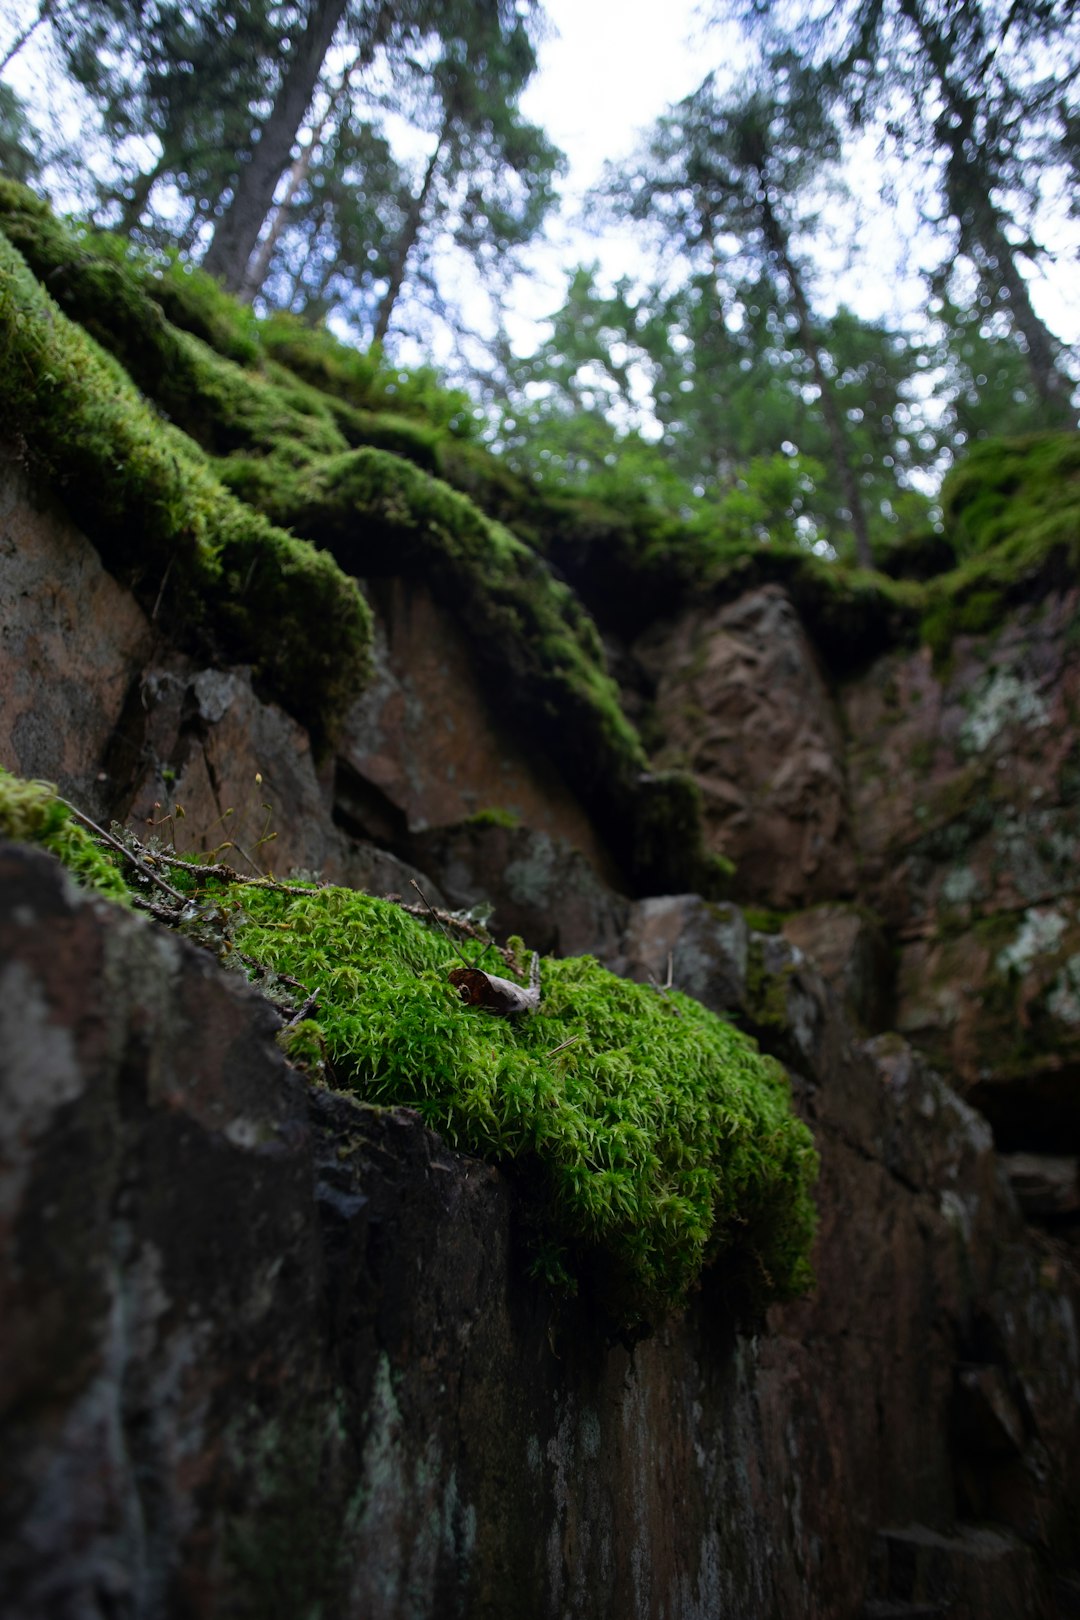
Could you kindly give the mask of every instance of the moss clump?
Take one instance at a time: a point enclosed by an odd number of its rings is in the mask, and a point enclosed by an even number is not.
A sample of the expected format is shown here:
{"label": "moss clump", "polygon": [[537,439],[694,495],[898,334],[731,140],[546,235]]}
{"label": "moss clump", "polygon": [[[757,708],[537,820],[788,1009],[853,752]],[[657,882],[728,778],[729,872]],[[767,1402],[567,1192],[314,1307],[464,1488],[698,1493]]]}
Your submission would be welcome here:
{"label": "moss clump", "polygon": [[541,1014],[512,1022],[464,1009],[446,975],[456,963],[444,939],[387,902],[338,888],[303,894],[247,888],[233,938],[243,953],[319,995],[318,1021],[336,1079],[369,1101],[409,1105],[453,1144],[489,1159],[520,1164],[549,1236],[564,1248],[570,1268],[585,1267],[602,1278],[609,1308],[628,1321],[655,1316],[681,1303],[707,1260],[723,1253],[740,1259],[764,1296],[781,1297],[805,1288],[813,1214],[808,1192],[817,1165],[809,1134],[791,1113],[785,1075],[744,1037],[689,998],[616,979],[590,958],[544,961]]}
{"label": "moss clump", "polygon": [[[682,1304],[706,1262],[721,1255],[761,1301],[793,1295],[809,1285],[808,1255],[815,1219],[809,1192],[818,1166],[809,1131],[791,1112],[786,1075],[745,1037],[686,996],[619,980],[589,958],[544,961],[540,1013],[512,1021],[464,1007],[447,974],[458,962],[443,936],[394,905],[350,890],[230,881],[193,863],[169,866],[169,881],[194,902],[177,920],[204,940],[211,925],[232,962],[242,959],[264,983],[297,982],[317,998],[317,1013],[288,1032],[289,1050],[317,1078],[328,1062],[338,1083],[372,1103],[409,1105],[454,1145],[516,1170],[540,1235],[545,1270],[592,1277],[609,1311],[627,1325],[654,1318]],[[116,895],[121,874],[67,819],[48,787],[2,779],[0,806],[12,805],[3,829],[51,847],[100,890]]]}
{"label": "moss clump", "polygon": [[1080,542],[1080,433],[1040,433],[1009,441],[988,441],[975,445],[968,456],[947,478],[942,493],[942,506],[948,532],[959,556],[964,559],[1019,540],[1025,550],[1043,552],[1050,546],[1061,543],[1074,553]]}
{"label": "moss clump", "polygon": [[1039,594],[1055,583],[1072,583],[1080,566],[1080,433],[1054,433],[980,444],[947,478],[942,498],[947,530],[962,561],[955,570],[929,583],[921,635],[939,663],[946,657],[953,638],[960,633],[981,634],[998,627],[1009,605]]}
{"label": "moss clump", "polygon": [[676,771],[643,774],[639,779],[636,794],[627,806],[628,826],[636,875],[640,884],[653,893],[698,892],[707,899],[719,900],[728,893],[735,865],[724,856],[707,852],[704,841],[702,816],[703,802],[700,787],[690,775]]}
{"label": "moss clump", "polygon": [[785,1030],[789,1022],[787,1004],[788,992],[792,969],[787,967],[778,972],[772,971],[766,965],[764,940],[760,937],[752,937],[748,945],[746,979],[746,1007],[751,1026],[757,1029]]}
{"label": "moss clump", "polygon": [[0,429],[26,446],[28,455],[64,490],[71,515],[94,541],[106,565],[182,641],[237,662],[250,663],[266,691],[321,738],[366,676],[371,642],[370,614],[354,582],[346,578],[329,557],[290,537],[227,493],[190,439],[158,419],[115,362],[60,312],[6,238],[0,234]]}
{"label": "moss clump", "polygon": [[472,828],[492,828],[514,829],[520,825],[521,817],[518,812],[499,806],[491,806],[479,810],[466,818],[463,825]]}
{"label": "moss clump", "polygon": [[0,765],[0,837],[38,844],[60,859],[79,883],[113,900],[129,905],[130,895],[126,883],[108,855],[104,854],[90,833],[74,820],[67,806],[60,801],[52,784],[17,778]]}
{"label": "moss clump", "polygon": [[[439,436],[452,438],[463,397],[447,395],[426,378],[400,372],[379,381],[367,363],[324,333],[308,334],[285,320],[268,323],[270,362],[253,371],[217,354],[199,337],[171,326],[158,307],[161,288],[182,274],[174,265],[163,271],[115,240],[57,221],[19,187],[0,194],[0,218],[70,316],[109,348],[188,439],[155,425],[177,463],[198,463],[197,474],[183,467],[182,483],[198,497],[215,473],[235,495],[224,581],[238,588],[227,615],[231,655],[256,663],[269,684],[271,659],[295,665],[303,640],[271,610],[263,621],[275,631],[267,648],[253,649],[256,616],[274,607],[260,556],[285,541],[274,522],[329,550],[352,575],[421,574],[469,632],[496,708],[555,757],[594,813],[619,828],[645,760],[640,740],[621,710],[595,626],[574,594],[525,543],[426,470],[437,465]],[[196,586],[169,552],[168,524],[147,512],[137,554],[152,602],[168,565],[169,618],[197,624],[207,616]],[[90,460],[107,458],[111,423],[100,419],[81,451],[38,432],[55,473],[80,475]],[[424,399],[433,414],[428,424],[364,409],[356,401],[394,402],[394,388],[413,407]],[[324,612],[306,612],[310,655],[328,665]],[[85,523],[113,571],[125,566],[104,520]],[[222,330],[235,353],[221,296],[203,321],[187,320],[207,332]],[[292,679],[285,705],[311,723],[300,680]],[[356,688],[355,665],[338,657],[339,691]],[[109,468],[131,466],[128,445],[120,431]],[[65,415],[82,440],[67,402],[56,401],[53,429]],[[141,473],[131,481],[136,498],[146,481]],[[309,378],[320,378],[336,392],[322,392]],[[285,369],[285,356],[307,376]],[[192,440],[217,460],[199,457]],[[122,385],[113,367],[111,391]]]}

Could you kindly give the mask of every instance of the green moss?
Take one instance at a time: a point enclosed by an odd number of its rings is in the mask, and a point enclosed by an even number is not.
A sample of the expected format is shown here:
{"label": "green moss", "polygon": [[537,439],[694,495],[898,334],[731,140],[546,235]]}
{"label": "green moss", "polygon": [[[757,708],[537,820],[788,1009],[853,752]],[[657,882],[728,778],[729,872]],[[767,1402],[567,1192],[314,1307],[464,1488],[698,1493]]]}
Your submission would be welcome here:
{"label": "green moss", "polygon": [[590,958],[544,961],[541,1015],[512,1022],[464,1009],[446,975],[455,962],[444,939],[388,903],[341,889],[303,896],[248,888],[234,938],[240,950],[320,994],[319,1021],[335,1076],[369,1101],[410,1105],[454,1145],[498,1162],[521,1161],[550,1231],[580,1263],[604,1273],[609,1303],[627,1317],[652,1316],[681,1302],[707,1258],[738,1249],[770,1294],[786,1295],[807,1283],[806,1256],[813,1220],[807,1191],[816,1165],[809,1135],[791,1114],[784,1074],[735,1031],[691,1000],[613,978]]}
{"label": "green moss", "polygon": [[702,792],[696,781],[684,772],[668,771],[647,774],[639,778],[636,795],[625,807],[633,845],[635,869],[640,883],[651,892],[664,893],[696,891],[708,899],[721,899],[727,894],[735,865],[723,856],[706,851],[702,827]]}
{"label": "green moss", "polygon": [[114,360],[63,316],[4,236],[0,235],[0,426],[62,490],[72,517],[94,541],[106,565],[181,642],[251,666],[269,694],[321,737],[366,676],[371,638],[370,614],[354,582],[345,577],[331,559],[285,533],[226,493],[191,440],[156,416]]}
{"label": "green moss", "polygon": [[[409,1105],[453,1145],[514,1168],[551,1255],[594,1278],[609,1309],[627,1324],[656,1317],[684,1302],[705,1262],[722,1255],[764,1301],[805,1289],[815,1214],[808,1194],[818,1166],[809,1132],[791,1113],[786,1076],[752,1042],[691,999],[615,978],[590,958],[544,961],[541,1010],[534,1016],[508,1021],[463,1006],[447,974],[458,962],[443,936],[390,903],[348,890],[228,883],[194,865],[170,868],[170,882],[202,903],[235,961],[237,951],[264,976],[289,976],[317,998],[318,1020],[306,1019],[288,1032],[289,1047],[310,1067],[329,1061],[336,1081],[371,1103]],[[0,804],[10,803],[11,833],[49,844],[106,892],[116,893],[117,874],[108,856],[88,851],[46,787],[4,780]]]}
{"label": "green moss", "polygon": [[0,837],[37,844],[59,858],[80,884],[124,904],[130,904],[129,890],[112,859],[101,850],[91,834],[73,819],[69,810],[57,797],[53,784],[16,778],[0,765]]}
{"label": "green moss", "polygon": [[216,353],[243,366],[254,366],[260,363],[263,353],[260,326],[251,308],[225,293],[218,282],[199,268],[168,253],[148,264],[144,286],[172,325],[199,338]]}
{"label": "green moss", "polygon": [[1080,564],[1080,433],[1054,433],[980,444],[946,479],[942,499],[947,528],[962,562],[955,570],[929,583],[922,634],[939,664],[946,658],[953,638],[957,633],[983,634],[1000,624],[1010,604],[1040,593],[1057,581],[1072,581]]}
{"label": "green moss", "polygon": [[779,935],[783,931],[784,913],[765,908],[743,907],[743,914],[748,927],[752,932],[774,935]]}
{"label": "green moss", "polygon": [[1025,547],[1042,552],[1058,542],[1074,553],[1080,541],[1080,433],[1037,433],[1011,441],[988,441],[975,445],[967,457],[947,478],[942,493],[942,507],[948,531],[961,558],[983,554],[1021,538]]}
{"label": "green moss", "polygon": [[[221,635],[230,656],[254,663],[274,695],[322,733],[328,715],[315,719],[299,671],[316,662],[341,700],[357,687],[357,662],[326,641],[327,616],[314,600],[338,574],[326,557],[309,573],[310,554],[270,524],[285,526],[334,555],[350,575],[419,574],[469,633],[496,709],[550,752],[594,813],[612,827],[623,863],[634,866],[633,845],[622,833],[645,759],[640,740],[622,712],[595,626],[572,591],[517,537],[423,467],[435,465],[438,434],[455,430],[449,400],[429,380],[401,372],[385,377],[324,333],[307,333],[288,322],[270,322],[273,359],[259,370],[245,369],[163,318],[159,296],[166,281],[190,292],[185,318],[206,332],[222,331],[236,353],[223,295],[216,301],[174,265],[149,264],[111,239],[57,221],[18,192],[0,217],[69,314],[106,345],[169,417],[172,428],[156,423],[140,401],[146,465],[128,454],[137,396],[112,367],[111,393],[124,392],[124,410],[104,408],[85,436],[67,393],[38,414],[33,448],[59,476],[108,461],[110,477],[96,476],[77,513],[113,570],[143,590],[151,607],[168,569],[167,620]],[[153,445],[165,446],[177,472],[168,500],[178,508],[185,489],[204,533],[217,522],[202,509],[214,504],[228,520],[228,547],[204,546],[197,569],[170,543],[186,515],[153,509],[133,524],[116,497],[117,473],[136,507],[151,480],[164,471]],[[356,400],[386,401],[427,399],[436,419],[426,424],[360,408]],[[216,472],[237,500],[209,488]],[[194,321],[190,306],[202,298],[206,318]],[[303,378],[280,363],[283,356],[308,372]],[[274,631],[256,646],[258,622]],[[354,619],[367,613],[354,595]],[[192,439],[217,460],[199,457]],[[337,390],[322,392],[313,377]]]}
{"label": "green moss", "polygon": [[745,1002],[749,1019],[755,1028],[779,1030],[786,1029],[788,1021],[787,996],[790,969],[776,974],[765,967],[765,954],[763,940],[751,937],[747,954],[746,987]]}
{"label": "green moss", "polygon": [[324,327],[313,327],[285,312],[274,312],[260,323],[260,335],[266,353],[319,391],[360,413],[392,414],[396,419],[408,419],[438,436],[449,434],[455,441],[475,431],[473,403],[463,391],[444,388],[431,368],[408,369],[386,366],[376,351],[365,352],[339,340]]}
{"label": "green moss", "polygon": [[369,447],[295,468],[271,460],[235,459],[221,470],[238,494],[331,552],[346,570],[361,576],[404,573],[422,579],[468,633],[494,707],[559,761],[575,789],[602,815],[625,822],[646,759],[638,735],[621,710],[617,688],[607,673],[597,629],[571,590],[555,578],[543,561],[506,528],[484,516],[466,497],[399,458]]}
{"label": "green moss", "polygon": [[494,806],[481,809],[465,819],[463,825],[476,828],[493,827],[512,829],[521,824],[520,813],[501,807]]}

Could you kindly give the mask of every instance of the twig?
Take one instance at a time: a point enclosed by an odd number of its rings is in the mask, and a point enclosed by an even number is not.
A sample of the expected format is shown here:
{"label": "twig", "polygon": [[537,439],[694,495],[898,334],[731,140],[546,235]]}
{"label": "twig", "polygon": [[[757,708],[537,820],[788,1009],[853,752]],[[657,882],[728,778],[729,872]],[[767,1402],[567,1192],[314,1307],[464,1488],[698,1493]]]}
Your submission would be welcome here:
{"label": "twig", "polygon": [[309,996],[302,1005],[284,1025],[284,1029],[291,1029],[308,1016],[318,1004],[318,995],[314,994]]}
{"label": "twig", "polygon": [[673,954],[669,951],[668,960],[668,971],[666,984],[661,985],[650,975],[649,983],[659,994],[669,1001],[671,1011],[678,1017],[683,1017],[682,1011],[670,999],[669,993],[673,988]]}
{"label": "twig", "polygon": [[545,1057],[550,1057],[558,1053],[576,1042],[582,1038],[581,1033],[572,1035],[545,1053]]}
{"label": "twig", "polygon": [[474,924],[453,914],[431,906],[424,896],[425,907],[413,905],[393,895],[386,895],[386,899],[390,900],[411,916],[424,917],[425,909],[445,932],[452,929],[482,945],[485,950],[494,950],[511,971],[518,972],[518,964],[512,952],[492,941],[488,935]]}
{"label": "twig", "polygon": [[174,928],[178,919],[175,911],[132,890],[130,897],[133,903],[141,910],[145,911],[160,921]]}
{"label": "twig", "polygon": [[170,557],[163,574],[151,616],[151,622],[156,621],[166,587],[175,559],[175,551]]}
{"label": "twig", "polygon": [[468,960],[451,937],[448,930],[414,878],[410,879],[411,885],[419,895],[425,907],[440,928],[446,936],[455,952],[470,970],[473,966]]}
{"label": "twig", "polygon": [[74,817],[95,836],[109,845],[126,858],[145,876],[162,889],[181,906],[188,906],[189,899],[171,887],[165,880],[155,873],[120,841],[104,830],[80,810],[58,795],[56,800],[65,806]]}
{"label": "twig", "polygon": [[155,853],[152,858],[170,866],[181,867],[202,877],[207,876],[219,877],[224,881],[246,885],[263,887],[275,891],[303,894],[316,894],[321,891],[315,886],[293,884],[283,880],[278,880],[261,873],[254,877],[241,874],[225,863],[198,863],[162,853]]}

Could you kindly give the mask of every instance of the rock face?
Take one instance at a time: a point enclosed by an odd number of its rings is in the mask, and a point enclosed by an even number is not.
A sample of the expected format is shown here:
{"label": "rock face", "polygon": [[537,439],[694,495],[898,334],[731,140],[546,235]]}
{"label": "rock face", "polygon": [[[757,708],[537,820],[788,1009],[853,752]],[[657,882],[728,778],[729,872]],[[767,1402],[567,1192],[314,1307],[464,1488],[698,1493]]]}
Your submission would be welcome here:
{"label": "rock face", "polygon": [[46,857],[9,847],[0,852],[0,1426],[0,1613],[25,1620],[108,1615],[442,1620],[443,1616],[644,1617],[1066,1616],[1076,1591],[1054,1570],[1075,1560],[1080,1499],[1080,1378],[1074,1250],[1080,1026],[1076,593],[1047,598],[935,669],[927,652],[891,653],[833,693],[787,596],[771,586],[652,632],[635,652],[653,675],[667,764],[689,765],[703,788],[712,845],[740,859],[736,896],[788,914],[769,918],[683,893],[630,901],[616,892],[582,809],[527,745],[490,722],[465,642],[418,591],[382,589],[379,679],[355,704],[335,758],[315,760],[306,733],[238,668],[202,668],[178,654],[62,518],[33,512],[20,486],[0,523],[0,761],[48,778],[101,818],[132,813],[184,848],[233,844],[262,869],[319,868],[332,880],[401,893],[416,874],[435,904],[495,903],[500,925],[551,951],[594,953],[619,973],[684,990],[743,1025],[785,1063],[822,1155],[816,1293],[752,1322],[714,1270],[687,1311],[632,1347],[611,1341],[590,1299],[556,1300],[531,1280],[514,1177],[449,1151],[413,1117],[308,1088],[275,1046],[276,1013],[208,957],[144,921],[79,895]]}
{"label": "rock face", "polygon": [[337,747],[355,793],[354,826],[359,835],[401,839],[405,833],[455,824],[478,812],[497,810],[515,815],[540,832],[567,840],[602,869],[606,863],[591,824],[552,763],[539,756],[527,737],[516,737],[493,719],[465,637],[421,586],[397,580],[379,583],[373,594],[379,614],[375,680],[350,711]]}
{"label": "rock face", "polygon": [[[1052,1248],[1027,1234],[993,1155],[988,1128],[895,1038],[864,1051],[852,1042],[828,990],[775,942],[774,1031],[801,1064],[800,1103],[815,1124],[823,1158],[817,1294],[771,1314],[765,1331],[739,1332],[720,1275],[710,1276],[693,1308],[632,1349],[606,1343],[586,1301],[558,1304],[523,1275],[511,1181],[447,1149],[406,1111],[375,1110],[303,1086],[276,1050],[268,1007],[199,952],[139,919],[79,895],[48,857],[6,845],[0,853],[0,940],[5,980],[0,1130],[5,1466],[0,1572],[6,1612],[30,1620],[63,1614],[222,1615],[451,1616],[852,1616],[867,1597],[891,1600],[906,1578],[950,1593],[950,1615],[1055,1613],[1038,1552],[1067,1547],[1077,1481],[1078,1366],[1073,1301]],[[737,928],[729,914],[716,919],[715,996],[747,995]],[[991,1537],[951,1533],[958,1515],[994,1517]],[[1019,1606],[984,1606],[995,1590]]]}
{"label": "rock face", "polygon": [[[695,607],[677,622],[654,627],[635,649],[656,682],[656,712],[666,738],[662,759],[687,765],[701,781],[714,847],[736,860],[735,898],[788,913],[784,932],[816,961],[870,1029],[891,1022],[942,1068],[991,1119],[1001,1146],[1018,1150],[1080,1149],[1080,732],[1080,658],[1074,630],[1080,597],[1076,588],[1050,593],[986,635],[956,637],[947,662],[936,668],[930,648],[890,652],[831,694],[791,603],[780,587],[771,585],[719,607]],[[857,926],[852,898],[873,910],[885,930]],[[891,973],[883,943],[896,950]]]}
{"label": "rock face", "polygon": [[703,792],[710,847],[736,861],[735,896],[785,910],[855,893],[856,861],[847,795],[842,734],[815,656],[786,592],[769,585],[721,606],[693,608],[676,623],[653,628],[635,650],[656,679],[656,711],[665,739],[659,763],[691,770]]}
{"label": "rock face", "polygon": [[0,450],[0,732],[0,760],[19,774],[46,778],[92,813],[108,805],[109,791],[103,764],[133,680],[153,652],[154,630],[135,602],[106,572],[95,550],[52,502],[32,491],[10,446]]}
{"label": "rock face", "polygon": [[1018,1148],[1080,1148],[1080,735],[1077,730],[1080,670],[1075,628],[1080,593],[1072,588],[1021,610],[992,635],[957,638],[947,667],[935,672],[928,650],[890,654],[844,692],[843,709],[851,739],[849,774],[863,861],[864,893],[899,938],[896,1024],[956,1079],[990,1117],[1003,1145]]}

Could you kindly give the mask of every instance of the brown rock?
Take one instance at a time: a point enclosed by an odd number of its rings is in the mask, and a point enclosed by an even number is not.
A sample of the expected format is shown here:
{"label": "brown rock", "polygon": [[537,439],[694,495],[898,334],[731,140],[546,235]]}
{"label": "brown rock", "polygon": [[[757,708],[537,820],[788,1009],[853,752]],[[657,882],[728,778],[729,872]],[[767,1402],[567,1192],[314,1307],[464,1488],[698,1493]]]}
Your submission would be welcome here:
{"label": "brown rock", "polygon": [[[374,596],[378,618],[375,679],[348,714],[337,748],[354,783],[356,831],[379,839],[459,823],[479,811],[494,809],[514,813],[528,826],[580,849],[598,870],[607,870],[605,858],[588,819],[551,761],[538,757],[528,738],[514,736],[493,717],[464,635],[436,605],[426,589],[403,581],[381,582]],[[364,806],[362,787],[374,792],[374,802]]]}
{"label": "brown rock", "polygon": [[94,548],[50,501],[36,497],[11,450],[0,458],[0,762],[17,774],[49,780],[91,813],[102,814],[110,804],[111,788],[105,774],[106,756],[132,684],[153,643],[152,627],[131,596],[106,573]]}
{"label": "brown rock", "polygon": [[1073,720],[1080,704],[1080,655],[1072,633],[1080,603],[1076,588],[1015,612],[993,635],[956,638],[945,670],[935,671],[929,649],[889,654],[843,691],[843,711],[850,735],[849,778],[868,898],[892,925],[910,932],[948,922],[952,931],[967,919],[1049,903],[1076,889],[1080,841],[1080,743]]}
{"label": "brown rock", "polygon": [[788,596],[779,586],[765,586],[721,607],[694,608],[677,621],[649,632],[635,650],[656,681],[656,715],[666,738],[657,765],[691,770],[704,795],[708,844],[735,862],[734,898],[786,909],[855,893],[856,869],[845,777],[842,736],[817,661]]}
{"label": "brown rock", "polygon": [[877,1032],[887,1026],[891,997],[892,962],[883,930],[872,915],[854,905],[824,904],[789,916],[783,922],[783,936],[812,961],[826,982],[835,990],[854,1025]]}
{"label": "brown rock", "polygon": [[741,911],[731,904],[708,904],[695,894],[652,898],[636,902],[631,909],[618,957],[607,964],[631,979],[663,986],[670,984],[716,1011],[730,1013],[743,1007],[746,997],[748,931]]}
{"label": "brown rock", "polygon": [[473,822],[424,832],[411,839],[408,846],[419,864],[438,875],[439,886],[453,906],[465,908],[486,904],[493,907],[491,925],[500,939],[518,933],[530,947],[544,954],[574,955],[593,954],[605,961],[616,958],[630,903],[601,880],[580,850],[531,828]]}
{"label": "brown rock", "polygon": [[[282,710],[255,697],[248,670],[196,670],[179,658],[145,671],[140,690],[142,729],[138,752],[143,767],[126,813],[139,828],[154,828],[180,852],[216,853],[243,872],[271,872],[283,875],[296,868],[324,870],[343,841],[331,818],[328,793],[318,778],[307,732]],[[133,716],[128,725],[129,739],[135,731]]]}

